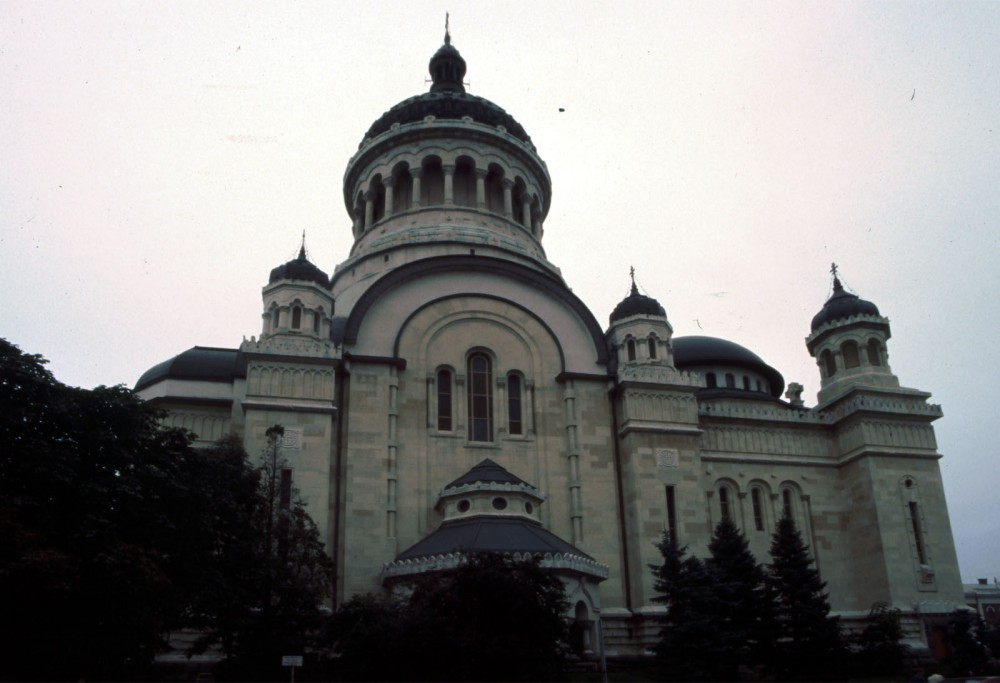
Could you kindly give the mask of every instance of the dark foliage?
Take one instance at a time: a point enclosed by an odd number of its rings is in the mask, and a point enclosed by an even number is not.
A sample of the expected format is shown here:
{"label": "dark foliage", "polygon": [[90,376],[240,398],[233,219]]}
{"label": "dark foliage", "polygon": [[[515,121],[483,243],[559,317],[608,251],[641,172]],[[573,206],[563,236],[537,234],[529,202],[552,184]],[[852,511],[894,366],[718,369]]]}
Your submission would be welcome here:
{"label": "dark foliage", "polygon": [[660,594],[655,600],[666,605],[667,610],[656,651],[662,677],[666,680],[681,681],[699,681],[722,680],[726,678],[724,646],[720,640],[717,625],[721,603],[715,598],[715,579],[700,559],[686,556],[686,548],[679,548],[666,534],[658,546],[665,560],[661,566],[652,568],[656,577],[655,588]]}
{"label": "dark foliage", "polygon": [[792,518],[782,517],[772,540],[768,578],[769,589],[776,606],[777,637],[773,668],[778,680],[796,681],[819,680],[838,680],[843,676],[842,664],[845,652],[841,638],[838,618],[830,616],[830,607],[825,587]]}
{"label": "dark foliage", "polygon": [[902,642],[902,629],[899,608],[892,608],[884,602],[876,602],[870,610],[865,628],[857,637],[857,650],[855,661],[859,673],[869,676],[899,677],[904,669],[904,658],[907,648]]}
{"label": "dark foliage", "polygon": [[978,636],[985,630],[983,622],[975,613],[968,610],[956,610],[951,617],[945,639],[949,652],[942,664],[949,676],[958,677],[987,673],[990,663],[989,652]]}
{"label": "dark foliage", "polygon": [[[342,680],[430,680],[453,681],[480,680],[556,680],[562,676],[567,628],[565,617],[567,606],[561,581],[534,562],[517,562],[495,554],[477,554],[456,568],[427,575],[414,583],[408,599],[377,598],[370,595],[356,597],[342,606],[333,617],[331,631],[337,658],[332,672]],[[391,656],[387,656],[387,643],[391,643]]]}
{"label": "dark foliage", "polygon": [[266,625],[274,632],[303,631],[302,614],[315,615],[329,581],[328,562],[301,505],[290,511],[289,532],[301,548],[279,559],[259,541],[262,502],[256,473],[237,442],[229,441],[210,451],[191,449],[189,433],[159,427],[160,413],[122,386],[82,390],[61,384],[44,368],[45,360],[0,339],[0,611],[8,627],[0,643],[0,679],[135,679],[149,676],[152,656],[164,646],[164,634],[184,626],[208,628],[233,652],[251,642],[260,608],[257,576],[273,576],[269,603],[276,617]]}
{"label": "dark foliage", "polygon": [[724,518],[717,525],[709,545],[711,555],[706,564],[715,582],[714,597],[719,603],[719,618],[716,625],[720,644],[723,649],[720,664],[725,680],[735,680],[743,670],[756,674],[765,670],[772,657],[771,650],[775,635],[773,604],[768,593],[763,569],[754,557],[743,534],[729,518]]}

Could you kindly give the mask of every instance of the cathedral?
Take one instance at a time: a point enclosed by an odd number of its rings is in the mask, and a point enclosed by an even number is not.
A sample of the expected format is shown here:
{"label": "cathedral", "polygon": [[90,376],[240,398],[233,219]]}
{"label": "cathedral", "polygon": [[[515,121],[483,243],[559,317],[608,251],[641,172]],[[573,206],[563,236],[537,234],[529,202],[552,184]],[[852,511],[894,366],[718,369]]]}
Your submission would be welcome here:
{"label": "cathedral", "polygon": [[541,239],[552,196],[550,175],[525,128],[499,105],[464,91],[465,62],[448,37],[430,60],[430,90],[397,103],[373,122],[347,166],[342,189],[354,246],[330,275],[311,261],[303,245],[297,258],[272,269],[263,288],[260,332],[233,348],[194,347],[146,371],[134,387],[139,396],[167,410],[166,424],[194,431],[201,445],[235,432],[252,455],[263,451],[269,426],[283,425],[284,479],[298,489],[337,566],[334,605],[362,592],[390,590],[408,577],[457,564],[465,553],[488,549],[517,557],[536,557],[565,584],[580,649],[615,656],[643,655],[656,642],[660,614],[649,566],[661,562],[657,545],[665,531],[702,557],[718,520],[729,518],[741,528],[757,558],[765,563],[776,523],[784,514],[794,518],[826,583],[832,608],[850,626],[879,602],[901,609],[910,645],[934,651],[947,615],[964,602],[932,423],[943,414],[926,392],[904,387],[889,366],[890,324],[875,305],[844,289],[834,269],[832,294],[803,331],[822,383],[815,406],[752,350],[726,339],[675,335],[663,305],[634,285],[602,326],[547,258]]}

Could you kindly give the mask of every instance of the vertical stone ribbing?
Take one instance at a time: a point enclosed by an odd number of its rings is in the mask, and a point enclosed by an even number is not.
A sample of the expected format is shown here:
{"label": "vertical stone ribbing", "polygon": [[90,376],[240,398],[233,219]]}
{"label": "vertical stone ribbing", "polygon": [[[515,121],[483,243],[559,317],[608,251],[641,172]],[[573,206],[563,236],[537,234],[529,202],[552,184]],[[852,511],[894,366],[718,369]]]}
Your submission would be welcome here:
{"label": "vertical stone ribbing", "polygon": [[569,473],[570,511],[572,527],[573,543],[582,543],[583,538],[582,529],[582,509],[577,414],[576,397],[573,381],[569,380],[566,384],[564,391],[564,405],[566,425],[565,432],[569,465]]}
{"label": "vertical stone ribbing", "polygon": [[398,406],[398,369],[394,366],[390,368],[387,437],[387,502],[386,537],[391,538],[396,538],[396,517],[397,505],[396,498],[398,445],[397,438]]}

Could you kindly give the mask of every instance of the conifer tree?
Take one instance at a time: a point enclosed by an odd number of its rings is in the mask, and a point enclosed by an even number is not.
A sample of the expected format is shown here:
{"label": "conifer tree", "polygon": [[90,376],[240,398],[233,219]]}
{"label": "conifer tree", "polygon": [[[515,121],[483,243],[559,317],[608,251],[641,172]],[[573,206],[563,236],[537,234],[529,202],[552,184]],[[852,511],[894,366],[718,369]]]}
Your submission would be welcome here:
{"label": "conifer tree", "polygon": [[821,579],[793,519],[785,516],[779,522],[772,540],[768,582],[776,607],[777,643],[774,661],[776,674],[779,680],[816,680],[836,678],[841,673],[839,665],[843,652],[838,619],[830,616],[828,596],[824,591],[826,584]]}
{"label": "conifer tree", "polygon": [[741,668],[745,667],[754,675],[760,675],[769,663],[774,626],[772,606],[765,583],[764,570],[754,557],[744,536],[729,517],[725,517],[717,525],[709,545],[711,556],[705,563],[715,582],[714,593],[718,602],[719,616],[716,624],[717,636],[722,651],[720,664],[725,680],[735,680],[741,677]]}
{"label": "conifer tree", "polygon": [[651,567],[656,578],[655,589],[661,594],[653,600],[665,604],[667,608],[656,652],[664,680],[685,681],[708,681],[726,679],[726,673],[720,664],[724,662],[724,645],[720,642],[717,624],[720,615],[718,602],[715,597],[715,581],[705,565],[699,558],[687,556],[687,547],[680,547],[665,534],[658,547],[664,559],[662,566]]}

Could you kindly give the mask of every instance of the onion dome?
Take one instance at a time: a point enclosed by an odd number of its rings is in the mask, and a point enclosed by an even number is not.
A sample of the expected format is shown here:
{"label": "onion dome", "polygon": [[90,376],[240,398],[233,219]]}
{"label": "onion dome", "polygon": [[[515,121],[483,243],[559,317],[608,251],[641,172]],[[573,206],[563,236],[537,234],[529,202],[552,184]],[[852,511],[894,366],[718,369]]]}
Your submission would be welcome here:
{"label": "onion dome", "polygon": [[617,321],[635,315],[642,315],[666,317],[666,312],[662,305],[654,298],[640,294],[633,278],[630,294],[617,305],[610,316],[610,323],[613,324]]}
{"label": "onion dome", "polygon": [[273,269],[270,274],[269,283],[273,283],[280,280],[302,280],[315,282],[325,289],[329,289],[331,285],[328,275],[307,259],[303,244],[297,258]]}
{"label": "onion dome", "polygon": [[170,379],[208,382],[231,383],[234,378],[245,377],[246,367],[243,355],[239,350],[196,346],[147,370],[139,379],[134,388],[135,391],[140,391],[161,381]]}
{"label": "onion dome", "polygon": [[431,58],[429,66],[432,82],[429,92],[406,99],[390,109],[372,124],[359,147],[364,145],[365,141],[389,130],[394,125],[421,122],[428,116],[446,120],[459,120],[469,116],[475,122],[491,126],[503,126],[510,135],[527,144],[531,144],[530,138],[521,124],[503,109],[489,100],[466,93],[462,80],[466,71],[466,64],[456,48],[450,44],[450,36],[446,33],[444,45]]}
{"label": "onion dome", "polygon": [[822,310],[813,317],[811,325],[811,331],[815,331],[820,327],[827,323],[839,320],[843,320],[860,315],[880,317],[879,309],[872,303],[844,290],[839,278],[835,274],[833,284],[833,293],[823,306]]}

